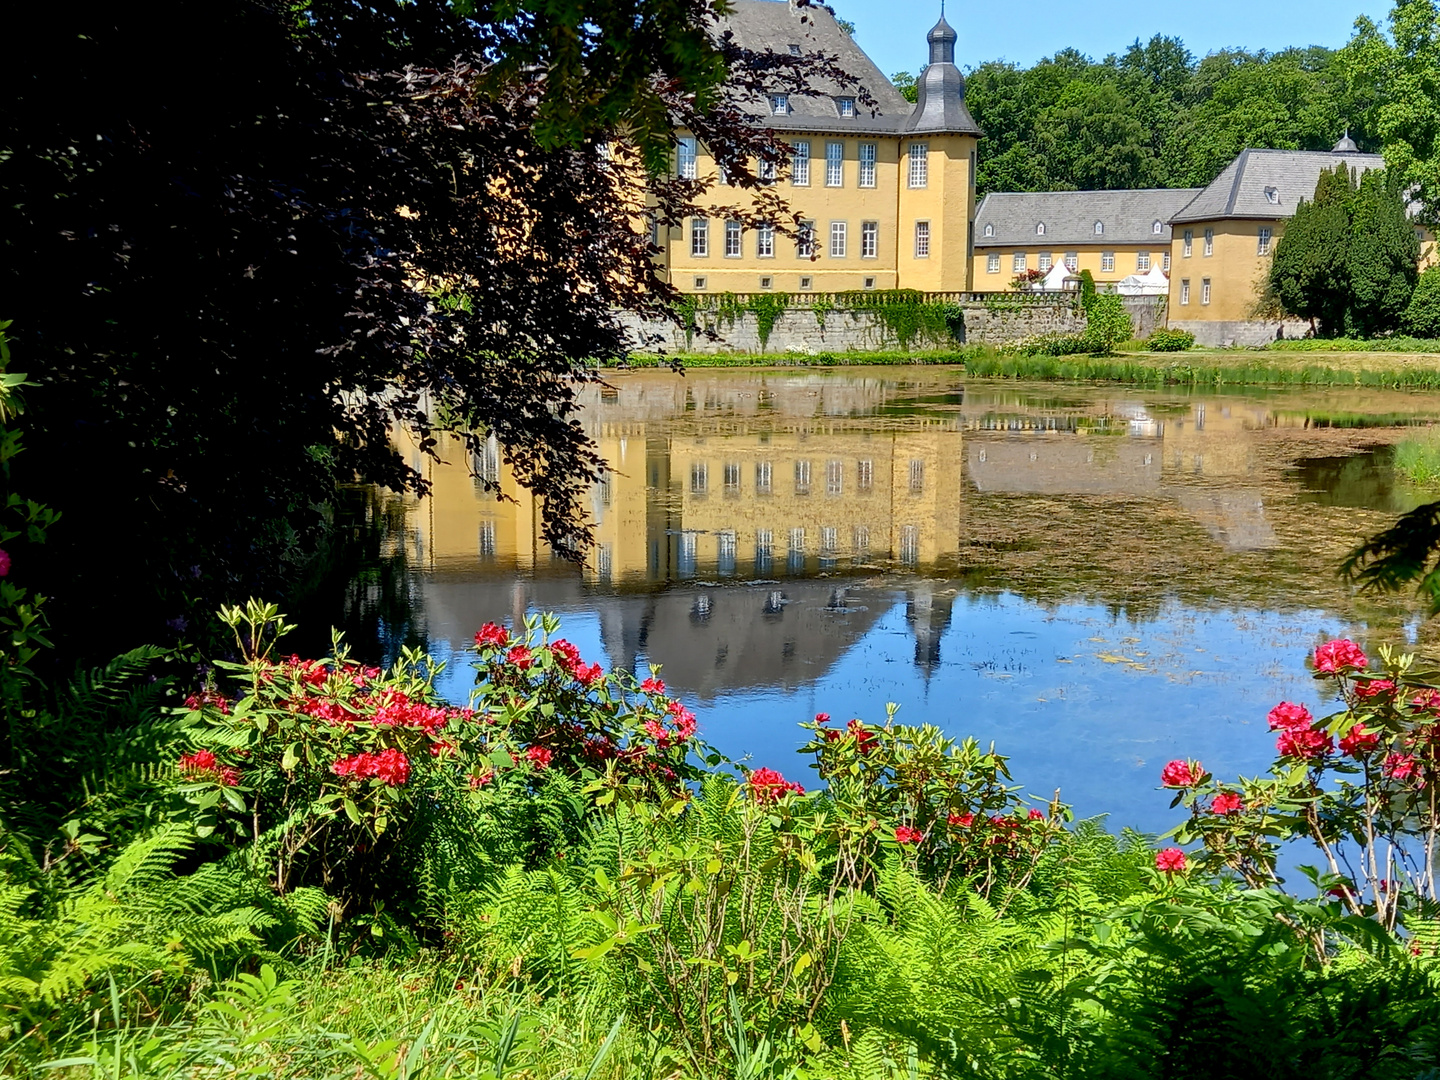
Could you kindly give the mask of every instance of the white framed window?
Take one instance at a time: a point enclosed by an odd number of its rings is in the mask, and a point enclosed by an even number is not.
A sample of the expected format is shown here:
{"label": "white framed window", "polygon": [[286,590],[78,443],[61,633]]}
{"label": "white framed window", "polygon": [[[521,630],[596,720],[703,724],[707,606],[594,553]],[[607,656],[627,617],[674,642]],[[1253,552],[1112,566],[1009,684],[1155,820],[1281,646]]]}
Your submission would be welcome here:
{"label": "white framed window", "polygon": [[796,246],[797,257],[804,258],[811,258],[815,253],[815,225],[813,221],[801,222],[797,235]]}
{"label": "white framed window", "polygon": [[838,496],[843,494],[843,461],[836,459],[827,460],[826,469],[826,495],[831,496]]}
{"label": "white framed window", "polygon": [[1047,272],[1051,270],[1053,265],[1052,254],[1048,252],[1038,254],[1038,268],[1043,272]]}
{"label": "white framed window", "polygon": [[707,287],[707,278],[703,276],[695,276],[693,279],[693,288],[697,291],[704,291]]}
{"label": "white framed window", "polygon": [[831,258],[844,258],[847,254],[847,223],[843,221],[831,221],[830,226],[830,236],[829,253]]}
{"label": "white framed window", "polygon": [[692,137],[681,137],[677,144],[677,172],[680,177],[688,179],[695,179],[697,175],[698,144],[696,139]]}
{"label": "white framed window", "polygon": [[724,256],[728,258],[740,258],[743,253],[743,235],[741,221],[727,220],[724,226]]}
{"label": "white framed window", "polygon": [[768,461],[757,461],[755,468],[755,485],[757,494],[771,494],[773,474],[772,463]]}
{"label": "white framed window", "polygon": [[760,258],[773,258],[775,253],[775,230],[773,225],[768,223],[759,225],[756,231],[756,255]]}
{"label": "white framed window", "polygon": [[770,184],[775,182],[777,174],[776,164],[774,162],[764,158],[760,158],[757,163],[757,174],[759,179],[762,183]]}
{"label": "white framed window", "polygon": [[1270,254],[1270,246],[1273,233],[1271,227],[1262,227],[1258,229],[1257,246],[1257,254],[1262,256]]}
{"label": "white framed window", "polygon": [[1102,252],[1101,259],[1101,271],[1105,273],[1110,273],[1114,271],[1115,265],[1115,260],[1114,251]]}
{"label": "white framed window", "polygon": [[998,253],[990,253],[987,257],[987,273],[1000,273],[1000,257]]}
{"label": "white framed window", "polygon": [[1104,231],[1104,227],[1103,222],[1097,220],[1094,224],[1094,231],[1095,235],[1103,235]]}
{"label": "white framed window", "polygon": [[1190,280],[1186,278],[1181,280],[1180,285],[1180,292],[1179,303],[1187,306],[1190,302]]}
{"label": "white framed window", "polygon": [[1150,270],[1151,266],[1151,253],[1147,251],[1137,252],[1136,261],[1136,266],[1137,272],[1146,272]]}
{"label": "white framed window", "polygon": [[984,225],[983,233],[986,238],[995,236],[995,228],[992,222]]}
{"label": "white framed window", "polygon": [[730,182],[729,173],[725,166],[718,161],[716,162],[717,172],[717,182],[719,186],[728,186]]}
{"label": "white framed window", "polygon": [[1201,301],[1201,305],[1208,305],[1211,300],[1211,278],[1202,278]]}
{"label": "white framed window", "polygon": [[794,472],[795,494],[800,495],[809,494],[811,483],[811,462],[807,459],[797,459],[794,464]]}
{"label": "white framed window", "polygon": [[810,186],[810,141],[798,141],[792,144],[791,161],[791,181],[793,186]]}
{"label": "white framed window", "polygon": [[915,225],[914,240],[914,254],[916,258],[928,258],[930,253],[930,221],[917,221]]}
{"label": "white framed window", "polygon": [[812,287],[812,278],[808,276],[801,276],[799,279],[799,283],[798,287],[800,291],[811,291]]}
{"label": "white framed window", "polygon": [[876,184],[876,171],[877,143],[860,143],[858,152],[859,162],[859,169],[858,186],[862,188],[874,188]]}
{"label": "white framed window", "polygon": [[1190,258],[1192,254],[1193,242],[1193,229],[1185,229],[1182,234],[1182,257]]}
{"label": "white framed window", "polygon": [[910,142],[908,148],[909,165],[908,170],[908,187],[912,189],[928,187],[928,142]]}
{"label": "white framed window", "polygon": [[862,222],[861,247],[861,258],[878,258],[878,223],[874,221]]}
{"label": "white framed window", "polygon": [[1164,272],[1168,274],[1171,269],[1171,255],[1168,250],[1162,253],[1162,268]]}
{"label": "white framed window", "polygon": [[857,489],[862,492],[868,492],[872,490],[874,473],[873,460],[869,459],[862,459],[857,462]]}
{"label": "white framed window", "polygon": [[1044,222],[1039,222],[1036,227],[1036,235],[1044,236],[1046,228]]}
{"label": "white framed window", "polygon": [[769,96],[769,102],[771,114],[779,116],[784,115],[788,115],[790,110],[787,94],[774,94]]}
{"label": "white framed window", "polygon": [[1078,268],[1078,252],[1066,252],[1064,258],[1064,264],[1069,272],[1076,272]]}
{"label": "white framed window", "polygon": [[708,219],[702,218],[692,218],[691,223],[691,257],[708,257],[709,252],[708,235]]}
{"label": "white framed window", "polygon": [[851,97],[839,97],[835,99],[836,105],[838,115],[843,118],[854,118],[856,114],[856,106],[855,99]]}
{"label": "white framed window", "polygon": [[1019,273],[1026,271],[1027,267],[1027,254],[1024,252],[1015,252],[1012,256],[1012,272]]}
{"label": "white framed window", "polygon": [[826,143],[826,163],[825,186],[830,187],[843,187],[843,176],[844,142],[831,141]]}
{"label": "white framed window", "polygon": [[1214,236],[1214,232],[1213,228],[1208,228],[1204,230],[1204,244],[1203,255],[1208,257],[1213,255]]}
{"label": "white framed window", "polygon": [[1278,205],[1279,201],[1279,193],[1277,188],[1272,186],[1264,188],[1264,193],[1268,203],[1274,205]]}
{"label": "white framed window", "polygon": [[1163,234],[1163,223],[1159,220],[1155,220],[1152,224],[1152,234],[1158,236]]}

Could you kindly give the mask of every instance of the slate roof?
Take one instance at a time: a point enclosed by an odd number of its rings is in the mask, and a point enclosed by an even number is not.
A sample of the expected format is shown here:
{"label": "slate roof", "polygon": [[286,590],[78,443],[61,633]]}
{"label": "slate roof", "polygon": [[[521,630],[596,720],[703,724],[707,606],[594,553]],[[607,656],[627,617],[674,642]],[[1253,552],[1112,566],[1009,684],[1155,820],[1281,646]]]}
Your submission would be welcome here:
{"label": "slate roof", "polygon": [[905,127],[906,132],[925,133],[966,133],[979,137],[982,133],[964,103],[964,77],[954,62],[954,51],[958,36],[941,14],[940,20],[927,35],[929,62],[917,80],[917,103]]}
{"label": "slate roof", "polygon": [[[1201,188],[1184,189],[1148,189],[986,194],[976,211],[974,238],[975,249],[998,247],[1058,248],[1086,245],[1168,245],[1171,238],[1170,220],[1201,193]],[[1095,234],[1095,221],[1103,222],[1104,234]],[[985,226],[994,225],[994,236],[985,236]],[[1046,226],[1044,235],[1037,235],[1036,228],[1041,222]],[[1157,220],[1162,228],[1158,234],[1153,231]]]}
{"label": "slate roof", "polygon": [[765,102],[745,103],[745,108],[773,129],[821,133],[900,134],[914,109],[857,44],[836,23],[829,11],[817,5],[799,8],[777,0],[732,0],[730,13],[719,23],[719,29],[732,31],[737,45],[757,51],[790,52],[790,45],[797,45],[803,53],[821,53],[838,58],[838,66],[853,76],[879,104],[867,108],[857,101],[854,118],[839,117],[834,98],[840,96],[857,97],[855,88],[818,80],[811,84],[819,96],[789,96],[789,115],[770,115]]}
{"label": "slate roof", "polygon": [[1226,167],[1215,180],[1170,219],[1175,224],[1227,218],[1280,219],[1292,216],[1300,199],[1312,199],[1320,172],[1343,160],[1356,174],[1384,166],[1381,155],[1354,152],[1247,149]]}

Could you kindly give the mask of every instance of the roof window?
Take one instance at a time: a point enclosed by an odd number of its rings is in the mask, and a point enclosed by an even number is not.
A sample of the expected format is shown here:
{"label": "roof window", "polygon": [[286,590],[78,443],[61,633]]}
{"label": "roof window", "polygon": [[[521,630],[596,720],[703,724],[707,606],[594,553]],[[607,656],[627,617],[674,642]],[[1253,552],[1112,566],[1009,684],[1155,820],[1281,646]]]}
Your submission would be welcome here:
{"label": "roof window", "polygon": [[1097,220],[1094,225],[1094,233],[1097,235],[1102,235],[1104,231],[1103,222]]}
{"label": "roof window", "polygon": [[788,46],[789,54],[795,56],[800,56],[802,53],[801,46],[796,43],[790,43]]}
{"label": "roof window", "polygon": [[1272,186],[1264,188],[1264,192],[1267,202],[1273,205],[1278,205],[1279,201],[1279,194],[1277,188]]}
{"label": "roof window", "polygon": [[1036,227],[1036,235],[1044,235],[1046,230],[1046,226],[1043,222],[1039,222]]}
{"label": "roof window", "polygon": [[855,100],[853,97],[840,97],[835,99],[838,115],[843,118],[852,118],[856,115]]}
{"label": "roof window", "polygon": [[1163,223],[1157,219],[1152,224],[1152,235],[1162,235],[1163,231]]}
{"label": "roof window", "polygon": [[994,225],[988,222],[984,227],[984,235],[987,237],[993,237],[995,234]]}
{"label": "roof window", "polygon": [[784,94],[769,95],[769,102],[772,115],[788,115],[790,110],[788,99],[788,95]]}

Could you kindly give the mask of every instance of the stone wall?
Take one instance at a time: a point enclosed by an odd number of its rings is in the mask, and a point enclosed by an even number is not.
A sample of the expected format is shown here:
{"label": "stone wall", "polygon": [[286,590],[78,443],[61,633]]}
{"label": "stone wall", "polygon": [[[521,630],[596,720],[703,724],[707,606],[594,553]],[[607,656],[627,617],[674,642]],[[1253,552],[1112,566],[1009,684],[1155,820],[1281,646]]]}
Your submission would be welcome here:
{"label": "stone wall", "polygon": [[[722,318],[712,309],[696,313],[697,330],[688,336],[674,324],[643,321],[629,314],[623,316],[636,352],[742,353],[765,354],[892,351],[901,348],[899,342],[875,309],[818,309],[793,297],[793,304],[777,314],[767,342],[761,346],[757,313],[744,309]],[[1004,293],[984,298],[969,293],[966,299],[955,299],[964,312],[964,344],[998,345],[1040,335],[1080,336],[1087,323],[1072,297],[1007,299]],[[1127,297],[1123,300],[1135,326],[1134,335],[1141,339],[1165,324],[1165,297]],[[912,350],[946,348],[957,344],[947,336],[927,337],[923,332],[909,345]]]}
{"label": "stone wall", "polygon": [[1178,320],[1171,324],[1172,328],[1189,331],[1195,335],[1197,344],[1210,347],[1251,347],[1262,346],[1279,338],[1302,338],[1311,330],[1309,324],[1303,321],[1274,319],[1234,321]]}

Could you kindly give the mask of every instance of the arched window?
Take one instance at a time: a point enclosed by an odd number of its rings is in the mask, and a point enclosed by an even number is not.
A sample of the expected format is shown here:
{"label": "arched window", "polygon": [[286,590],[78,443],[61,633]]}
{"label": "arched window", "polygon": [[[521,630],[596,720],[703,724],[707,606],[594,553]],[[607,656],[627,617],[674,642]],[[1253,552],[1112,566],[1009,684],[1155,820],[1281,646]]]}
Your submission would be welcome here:
{"label": "arched window", "polygon": [[994,237],[994,224],[987,223],[984,227],[984,235],[987,237]]}
{"label": "arched window", "polygon": [[1096,221],[1094,227],[1094,231],[1096,235],[1102,235],[1104,231],[1103,221]]}
{"label": "arched window", "polygon": [[1152,225],[1152,233],[1155,235],[1161,235],[1163,232],[1163,223],[1159,220],[1155,220]]}
{"label": "arched window", "polygon": [[1036,227],[1036,235],[1044,235],[1046,228],[1044,222],[1039,222]]}

